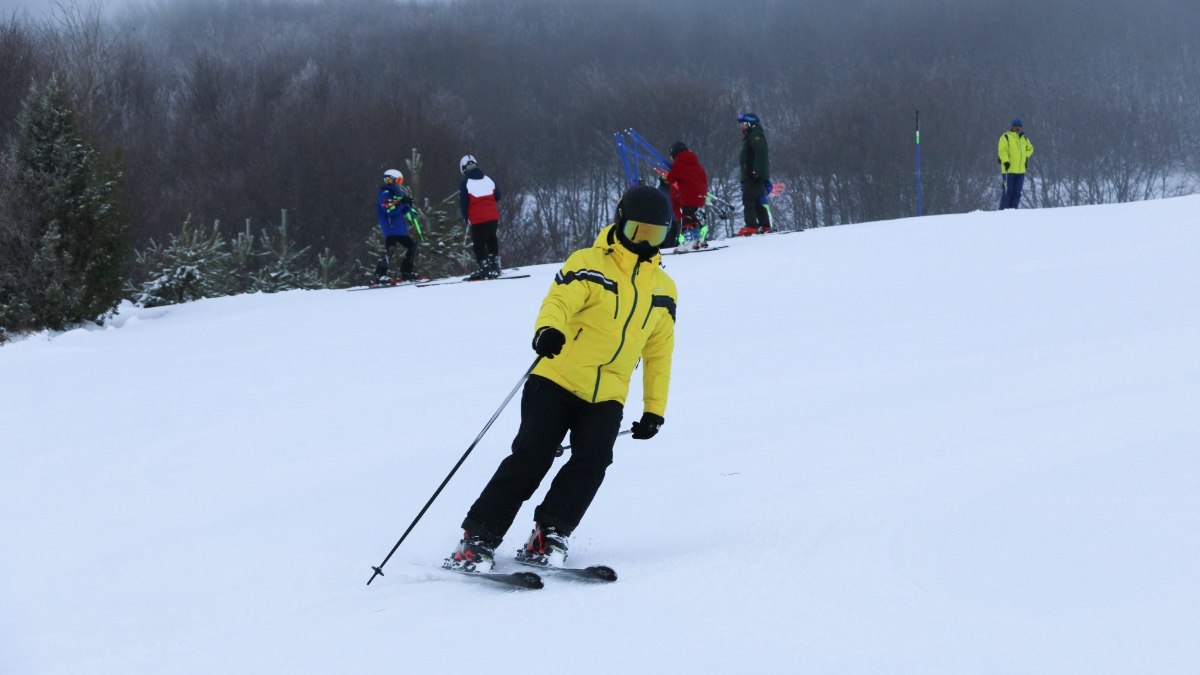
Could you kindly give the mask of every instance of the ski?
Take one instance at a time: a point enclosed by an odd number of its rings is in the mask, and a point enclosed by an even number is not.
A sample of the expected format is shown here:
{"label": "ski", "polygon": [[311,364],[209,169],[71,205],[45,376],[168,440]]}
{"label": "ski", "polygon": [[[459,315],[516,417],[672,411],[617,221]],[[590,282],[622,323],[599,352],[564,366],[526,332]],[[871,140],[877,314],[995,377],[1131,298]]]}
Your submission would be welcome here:
{"label": "ski", "polygon": [[349,288],[348,291],[360,291],[371,290],[404,286],[414,286],[431,281],[427,277],[415,280],[390,282],[388,283],[373,283],[365,286]]}
{"label": "ski", "polygon": [[465,278],[456,278],[440,279],[416,284],[416,286],[421,287],[436,286],[463,283],[471,283],[483,281],[489,281],[527,278],[532,275],[527,274],[522,274],[518,275],[508,275],[492,278],[475,279]]}
{"label": "ski", "polygon": [[616,572],[610,567],[603,565],[596,565],[585,567],[558,567],[539,565],[535,563],[518,560],[518,563],[541,570],[554,575],[589,581],[606,582],[614,582],[618,579]]}
{"label": "ski", "polygon": [[683,255],[693,253],[699,253],[717,251],[728,247],[728,245],[723,245],[719,246],[711,246],[699,249],[682,251],[664,252],[665,255]]}
{"label": "ski", "polygon": [[446,570],[460,575],[496,584],[523,590],[538,590],[544,587],[543,581],[538,574],[531,572],[498,573],[494,572],[469,572],[457,570]]}

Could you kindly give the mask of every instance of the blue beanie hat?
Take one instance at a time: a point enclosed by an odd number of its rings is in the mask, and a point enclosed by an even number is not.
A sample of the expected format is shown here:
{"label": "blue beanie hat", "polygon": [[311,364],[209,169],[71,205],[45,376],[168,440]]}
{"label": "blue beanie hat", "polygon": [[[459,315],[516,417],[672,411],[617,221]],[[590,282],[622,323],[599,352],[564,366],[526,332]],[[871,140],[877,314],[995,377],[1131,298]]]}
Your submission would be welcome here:
{"label": "blue beanie hat", "polygon": [[1023,126],[1022,120],[1019,118],[1014,118],[1012,121],[1011,126]]}

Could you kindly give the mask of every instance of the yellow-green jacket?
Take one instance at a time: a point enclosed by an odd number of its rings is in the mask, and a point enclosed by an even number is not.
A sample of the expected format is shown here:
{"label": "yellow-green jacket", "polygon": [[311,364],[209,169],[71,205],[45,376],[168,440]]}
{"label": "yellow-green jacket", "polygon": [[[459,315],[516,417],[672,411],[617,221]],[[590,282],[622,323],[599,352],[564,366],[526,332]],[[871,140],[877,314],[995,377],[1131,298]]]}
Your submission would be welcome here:
{"label": "yellow-green jacket", "polygon": [[[1031,157],[1034,151],[1033,145],[1026,136],[1010,130],[1001,135],[998,145],[998,154],[1002,173],[1026,174],[1026,160]],[[1007,161],[1010,165],[1006,171],[1004,166]]]}
{"label": "yellow-green jacket", "polygon": [[644,412],[665,416],[673,352],[677,293],[675,283],[659,265],[660,256],[655,255],[650,261],[639,263],[636,255],[616,241],[613,224],[602,229],[593,246],[573,252],[557,275],[541,307],[535,327],[551,326],[563,332],[567,341],[561,353],[552,359],[540,359],[532,373],[550,379],[588,402],[617,401],[624,404],[631,377],[640,357],[643,361]]}

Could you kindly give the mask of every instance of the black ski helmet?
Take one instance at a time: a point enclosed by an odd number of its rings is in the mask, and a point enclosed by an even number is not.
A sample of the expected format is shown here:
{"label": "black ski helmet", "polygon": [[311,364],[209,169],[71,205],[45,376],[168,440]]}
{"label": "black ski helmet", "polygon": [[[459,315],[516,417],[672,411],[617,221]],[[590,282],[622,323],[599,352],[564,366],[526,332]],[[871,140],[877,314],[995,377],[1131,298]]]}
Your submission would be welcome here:
{"label": "black ski helmet", "polygon": [[669,149],[669,155],[673,160],[681,152],[688,150],[688,148],[683,141],[676,141]]}
{"label": "black ski helmet", "polygon": [[[624,247],[638,254],[640,258],[646,259],[655,254],[660,247],[673,245],[673,235],[677,238],[678,233],[674,227],[672,209],[668,196],[661,190],[647,185],[636,185],[627,189],[617,204],[615,222],[616,237]],[[644,242],[634,242],[625,234],[625,223],[630,220],[657,225],[662,225],[669,228],[662,242],[651,244]]]}

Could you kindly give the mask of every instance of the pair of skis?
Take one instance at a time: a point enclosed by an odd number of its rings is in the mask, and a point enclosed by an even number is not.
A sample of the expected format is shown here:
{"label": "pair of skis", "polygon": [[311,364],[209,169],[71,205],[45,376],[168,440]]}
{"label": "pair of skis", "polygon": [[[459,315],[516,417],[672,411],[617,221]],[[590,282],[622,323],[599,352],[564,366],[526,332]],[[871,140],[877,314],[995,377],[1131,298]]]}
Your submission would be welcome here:
{"label": "pair of skis", "polygon": [[350,288],[349,291],[360,291],[371,290],[404,286],[414,286],[431,281],[426,277],[422,277],[414,280],[394,280],[387,282],[371,282],[366,286]]}
{"label": "pair of skis", "polygon": [[472,279],[468,277],[456,278],[432,279],[425,277],[416,280],[381,283],[373,283],[366,286],[350,288],[349,291],[360,291],[409,286],[421,287],[454,284],[468,282],[528,278],[530,274],[506,274],[500,277],[479,279]]}
{"label": "pair of skis", "polygon": [[[536,590],[544,587],[544,581],[539,573],[528,571],[507,573],[503,572],[495,572],[481,573],[450,570],[457,573],[489,583],[525,590]],[[617,580],[617,575],[611,567],[600,565],[585,567],[554,567],[535,565],[528,565],[551,575],[591,582],[613,582]]]}
{"label": "pair of skis", "polygon": [[453,278],[430,280],[415,284],[419,287],[446,285],[461,283],[472,283],[482,281],[490,281],[514,279],[529,278],[531,274],[502,274],[502,276],[496,277],[488,277],[477,279],[473,279],[469,277],[459,278]]}
{"label": "pair of skis", "polygon": [[693,253],[699,253],[710,252],[720,250],[728,247],[728,245],[723,245],[715,246],[711,245],[707,247],[697,249],[693,249],[665,251],[661,252],[664,255],[683,255]]}

